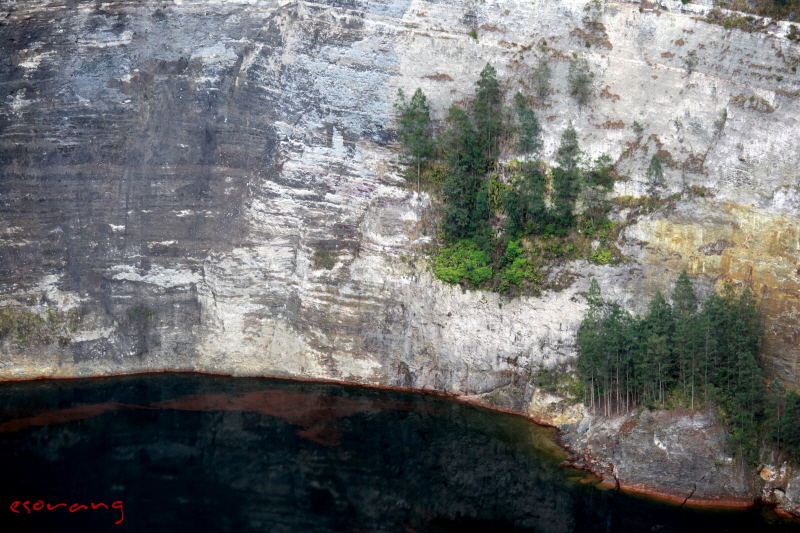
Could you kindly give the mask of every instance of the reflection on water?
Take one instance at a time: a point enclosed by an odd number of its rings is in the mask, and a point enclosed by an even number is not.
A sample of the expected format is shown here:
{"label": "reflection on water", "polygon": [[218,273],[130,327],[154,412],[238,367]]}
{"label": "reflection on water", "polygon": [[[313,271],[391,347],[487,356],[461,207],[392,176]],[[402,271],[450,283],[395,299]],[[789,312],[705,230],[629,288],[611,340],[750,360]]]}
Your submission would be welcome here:
{"label": "reflection on water", "polygon": [[4,384],[0,386],[0,512],[15,531],[190,531],[356,532],[535,531],[539,532],[630,531],[800,531],[800,527],[761,509],[725,511],[685,508],[597,487],[593,475],[556,466],[566,455],[553,443],[553,430],[536,426],[521,418],[468,406],[443,398],[330,385],[181,374],[163,374],[89,380]]}

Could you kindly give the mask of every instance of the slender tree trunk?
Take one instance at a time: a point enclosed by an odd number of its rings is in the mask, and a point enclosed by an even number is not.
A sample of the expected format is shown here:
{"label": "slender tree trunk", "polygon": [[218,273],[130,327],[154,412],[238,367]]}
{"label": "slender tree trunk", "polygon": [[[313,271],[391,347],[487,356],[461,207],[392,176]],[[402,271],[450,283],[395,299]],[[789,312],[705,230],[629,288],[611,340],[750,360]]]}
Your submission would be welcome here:
{"label": "slender tree trunk", "polygon": [[707,326],[706,338],[704,343],[705,359],[705,377],[704,379],[705,383],[704,390],[705,402],[708,403],[708,385],[709,387],[708,375],[708,324]]}
{"label": "slender tree trunk", "polygon": [[658,366],[658,374],[659,372],[658,382],[659,402],[660,400],[663,404],[663,395],[662,391],[663,387],[662,388],[663,382],[662,383],[661,365],[659,361]]}
{"label": "slender tree trunk", "polygon": [[629,376],[629,372],[626,368],[626,411],[629,411],[630,407],[629,408],[630,391]]}
{"label": "slender tree trunk", "polygon": [[619,405],[620,401],[619,396],[619,388],[620,384],[619,379],[619,364],[617,364],[616,373],[617,374],[616,379],[616,410],[618,415],[619,413]]}
{"label": "slender tree trunk", "polygon": [[684,398],[687,391],[686,378],[686,370],[684,365],[682,363],[681,368],[682,368],[681,372],[682,374],[683,388]]}

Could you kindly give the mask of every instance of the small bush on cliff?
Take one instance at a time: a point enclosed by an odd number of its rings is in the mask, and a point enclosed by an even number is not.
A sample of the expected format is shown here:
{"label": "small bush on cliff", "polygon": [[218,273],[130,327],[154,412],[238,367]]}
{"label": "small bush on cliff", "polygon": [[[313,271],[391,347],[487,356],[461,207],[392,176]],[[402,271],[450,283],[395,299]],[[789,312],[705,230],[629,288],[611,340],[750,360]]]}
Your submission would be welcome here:
{"label": "small bush on cliff", "polygon": [[322,269],[329,270],[333,269],[336,264],[338,258],[336,253],[322,249],[316,249],[312,256],[312,264],[314,269],[318,270]]}
{"label": "small bush on cliff", "polygon": [[506,291],[519,286],[526,282],[538,285],[542,282],[542,275],[535,263],[528,258],[521,241],[517,240],[513,240],[508,242],[505,253],[502,258],[503,267],[499,274],[500,284],[499,291]]}
{"label": "small bush on cliff", "polygon": [[532,80],[532,86],[535,96],[540,100],[544,100],[550,93],[551,87],[550,80],[552,75],[552,71],[549,65],[546,50],[546,43],[540,46],[536,72],[533,76]]}
{"label": "small bush on cliff", "polygon": [[569,368],[565,363],[548,369],[544,368],[540,369],[536,377],[537,386],[546,391],[562,395],[570,401],[578,402],[584,399],[584,390],[580,378],[573,375]]}
{"label": "small bush on cliff", "polygon": [[450,283],[459,283],[465,280],[477,287],[494,276],[494,271],[490,265],[491,257],[470,240],[462,240],[450,246],[441,249],[435,263],[434,272],[438,278]]}
{"label": "small bush on cliff", "polygon": [[594,262],[601,265],[605,265],[609,263],[612,259],[612,255],[611,251],[603,247],[599,247],[591,254],[590,259]]}

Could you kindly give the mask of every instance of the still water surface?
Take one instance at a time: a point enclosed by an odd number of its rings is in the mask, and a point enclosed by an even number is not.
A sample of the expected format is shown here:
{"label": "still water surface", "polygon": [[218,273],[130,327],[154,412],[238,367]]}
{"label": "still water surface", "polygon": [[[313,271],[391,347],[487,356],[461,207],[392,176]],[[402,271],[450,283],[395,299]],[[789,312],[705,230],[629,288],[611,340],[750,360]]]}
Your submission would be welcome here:
{"label": "still water surface", "polygon": [[728,511],[688,508],[597,487],[593,475],[556,465],[567,456],[554,442],[554,430],[537,426],[522,418],[461,404],[447,398],[333,385],[186,374],[159,374],[84,380],[0,384],[0,510],[4,531],[269,532],[493,532],[512,531],[567,532],[800,531],[800,526],[762,508]]}

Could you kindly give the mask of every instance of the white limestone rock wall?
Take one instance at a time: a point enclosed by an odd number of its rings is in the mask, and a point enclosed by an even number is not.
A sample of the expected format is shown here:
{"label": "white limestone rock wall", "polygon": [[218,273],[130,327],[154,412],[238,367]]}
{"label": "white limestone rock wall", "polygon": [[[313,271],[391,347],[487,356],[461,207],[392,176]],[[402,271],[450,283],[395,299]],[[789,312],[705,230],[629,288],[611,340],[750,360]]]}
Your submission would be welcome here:
{"label": "white limestone rock wall", "polygon": [[[637,311],[656,290],[668,290],[681,268],[688,268],[704,290],[720,279],[746,280],[748,258],[705,272],[684,256],[670,263],[672,238],[648,223],[666,215],[661,210],[629,228],[623,250],[632,262],[620,266],[566,265],[577,279],[567,290],[510,301],[498,295],[468,292],[432,279],[421,250],[431,235],[422,235],[420,217],[429,199],[416,197],[400,177],[391,141],[392,107],[397,88],[423,87],[439,120],[449,104],[471,97],[479,71],[489,61],[511,94],[525,87],[536,61],[534,50],[523,49],[545,40],[553,72],[551,94],[539,112],[546,136],[542,156],[551,162],[563,128],[572,120],[586,155],[610,154],[628,180],[619,182],[614,194],[639,196],[645,191],[644,171],[651,156],[660,152],[667,159],[665,196],[691,185],[706,186],[717,201],[757,209],[767,217],[797,217],[797,75],[789,68],[800,61],[799,45],[783,37],[783,24],[771,34],[729,30],[697,20],[709,6],[668,2],[665,10],[639,10],[638,4],[605,2],[593,19],[600,24],[588,49],[585,1],[485,2],[476,7],[477,40],[470,36],[463,2],[367,2],[363,3],[187,2],[72,10],[53,3],[16,3],[3,30],[12,34],[31,15],[39,34],[19,46],[3,76],[12,96],[2,104],[2,140],[8,151],[4,244],[23,251],[6,254],[3,293],[7,305],[35,299],[39,310],[61,304],[42,296],[41,279],[83,310],[82,327],[70,347],[44,350],[55,355],[45,365],[6,342],[2,376],[73,375],[171,368],[323,378],[470,393],[482,393],[574,356],[574,333],[585,309],[582,297],[591,276],[599,277],[606,295]],[[586,57],[595,73],[595,98],[582,108],[568,96],[567,73],[573,54]],[[787,381],[797,380],[794,324],[780,324],[777,347]],[[680,225],[700,227],[722,204],[684,199]],[[775,315],[796,307],[798,280],[761,279],[761,286],[783,290]],[[26,234],[17,232],[16,218],[31,216],[24,204],[41,197],[43,211]],[[42,167],[19,150],[48,138],[43,154],[62,154]],[[314,253],[322,250],[336,257],[331,270],[314,268]],[[44,234],[61,262],[42,268]],[[788,239],[774,257],[787,269],[794,264]],[[141,323],[129,318],[138,307],[153,309],[157,320]],[[63,123],[78,124],[84,114],[93,120],[91,128],[63,127]],[[635,120],[645,128],[640,140],[631,129]],[[691,72],[686,69],[688,56],[697,59]],[[38,135],[23,136],[39,123]]]}

